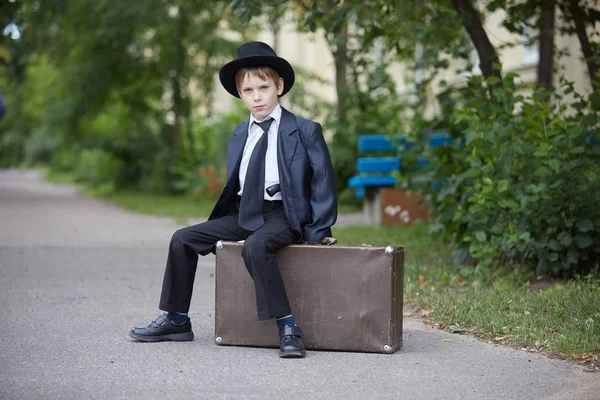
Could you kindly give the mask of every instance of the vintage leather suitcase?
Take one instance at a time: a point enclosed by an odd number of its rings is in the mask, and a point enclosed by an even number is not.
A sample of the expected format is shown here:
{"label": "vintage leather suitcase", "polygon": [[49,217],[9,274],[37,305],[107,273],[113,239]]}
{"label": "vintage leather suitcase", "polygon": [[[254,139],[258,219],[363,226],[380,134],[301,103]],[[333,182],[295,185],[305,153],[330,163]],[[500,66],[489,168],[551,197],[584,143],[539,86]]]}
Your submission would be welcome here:
{"label": "vintage leather suitcase", "polygon": [[[295,320],[302,329],[306,348],[311,349],[387,353],[393,353],[402,346],[402,337],[404,254],[404,246],[341,246],[291,245],[280,250],[277,255],[278,263],[284,282]],[[254,285],[244,265],[241,255],[242,243],[234,242],[218,242],[216,254],[215,342],[220,345],[279,347],[278,331],[273,320],[258,321],[257,317]]]}

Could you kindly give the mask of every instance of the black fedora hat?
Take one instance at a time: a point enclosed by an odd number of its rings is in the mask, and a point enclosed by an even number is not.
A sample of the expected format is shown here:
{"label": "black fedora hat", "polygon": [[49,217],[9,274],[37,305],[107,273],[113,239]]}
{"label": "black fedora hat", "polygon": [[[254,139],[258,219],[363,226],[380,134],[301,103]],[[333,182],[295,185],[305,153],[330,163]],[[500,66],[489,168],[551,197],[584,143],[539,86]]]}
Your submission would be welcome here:
{"label": "black fedora hat", "polygon": [[236,97],[240,97],[236,87],[235,78],[236,73],[242,68],[263,66],[272,68],[277,71],[284,81],[284,88],[281,96],[285,95],[293,86],[295,79],[295,75],[292,67],[285,59],[278,57],[273,49],[265,43],[261,42],[248,42],[240,46],[238,50],[238,55],[236,59],[224,65],[219,72],[219,78],[224,88],[231,94]]}

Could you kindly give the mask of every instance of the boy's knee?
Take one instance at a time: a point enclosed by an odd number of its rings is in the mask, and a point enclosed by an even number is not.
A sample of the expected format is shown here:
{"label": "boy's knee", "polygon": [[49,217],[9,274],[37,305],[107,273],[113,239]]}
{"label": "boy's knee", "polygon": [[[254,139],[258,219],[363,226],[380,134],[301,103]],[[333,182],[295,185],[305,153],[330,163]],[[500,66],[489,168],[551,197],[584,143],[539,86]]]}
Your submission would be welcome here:
{"label": "boy's knee", "polygon": [[242,256],[245,260],[249,260],[261,255],[265,252],[265,244],[263,240],[257,239],[251,236],[245,240],[242,249]]}
{"label": "boy's knee", "polygon": [[181,245],[186,242],[187,236],[187,232],[183,228],[178,230],[173,234],[170,242],[171,246],[176,245]]}

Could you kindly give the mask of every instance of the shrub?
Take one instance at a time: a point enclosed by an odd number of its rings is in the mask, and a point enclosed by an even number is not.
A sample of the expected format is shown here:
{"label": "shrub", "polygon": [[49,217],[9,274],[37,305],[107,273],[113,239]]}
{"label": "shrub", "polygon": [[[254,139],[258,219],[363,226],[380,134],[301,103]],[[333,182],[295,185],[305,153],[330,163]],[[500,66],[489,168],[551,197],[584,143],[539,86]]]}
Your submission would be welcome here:
{"label": "shrub", "polygon": [[[537,273],[547,275],[569,275],[573,273],[585,273],[597,265],[600,258],[600,147],[594,144],[594,138],[600,138],[599,119],[600,93],[593,93],[586,99],[574,91],[571,83],[561,80],[561,92],[551,93],[538,89],[526,98],[519,94],[519,88],[515,83],[516,74],[508,74],[504,80],[504,87],[495,89],[493,100],[485,93],[485,86],[471,82],[473,90],[456,122],[465,125],[465,144],[453,146],[451,157],[438,157],[432,178],[447,177],[439,191],[428,190],[438,227],[444,227],[453,237],[458,248],[454,255],[469,255],[482,264],[528,264],[537,266]],[[571,96],[571,100],[566,103],[565,96]]]}
{"label": "shrub", "polygon": [[103,192],[110,192],[115,189],[115,186],[124,170],[124,163],[114,155],[99,149],[84,149],[78,157],[78,161],[74,170],[74,176],[77,181],[88,185],[93,188],[101,188]]}
{"label": "shrub", "polygon": [[50,165],[53,170],[59,172],[70,172],[74,170],[77,164],[77,153],[70,149],[65,147],[59,149],[52,154]]}
{"label": "shrub", "polygon": [[33,165],[37,163],[46,163],[50,162],[54,154],[60,147],[62,140],[58,137],[49,135],[46,129],[38,129],[32,133],[32,135],[25,141],[25,160],[29,165]]}

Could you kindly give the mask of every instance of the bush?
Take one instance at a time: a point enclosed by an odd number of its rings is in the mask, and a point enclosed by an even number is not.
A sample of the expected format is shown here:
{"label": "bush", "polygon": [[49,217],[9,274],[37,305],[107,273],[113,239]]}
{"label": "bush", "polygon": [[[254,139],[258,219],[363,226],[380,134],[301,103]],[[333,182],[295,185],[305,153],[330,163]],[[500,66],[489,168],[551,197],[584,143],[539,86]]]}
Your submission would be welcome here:
{"label": "bush", "polygon": [[104,193],[114,191],[115,186],[124,170],[124,163],[114,155],[99,149],[84,149],[78,157],[78,161],[74,170],[74,176],[76,181],[86,184],[93,188],[100,188]]}
{"label": "bush", "polygon": [[59,172],[72,172],[75,168],[77,164],[77,160],[78,156],[76,152],[68,148],[60,148],[52,155],[50,163],[52,170]]}
{"label": "bush", "polygon": [[[495,88],[493,101],[485,91],[485,85],[471,83],[474,89],[456,123],[465,124],[466,143],[452,147],[453,157],[437,158],[438,167],[431,177],[448,176],[439,191],[429,191],[438,224],[452,234],[458,247],[455,255],[470,255],[482,264],[524,264],[536,265],[538,274],[563,276],[590,271],[600,258],[600,146],[592,145],[594,138],[600,138],[599,120],[600,93],[593,93],[586,99],[574,92],[571,83],[562,81],[561,92],[551,93],[539,89],[526,98],[519,94],[519,87],[514,83],[516,74],[508,74],[504,80],[504,88]],[[567,106],[565,96],[572,96],[573,100]]]}
{"label": "bush", "polygon": [[53,155],[60,147],[61,143],[61,139],[55,136],[50,136],[45,129],[38,129],[25,141],[25,160],[29,165],[33,165],[37,163],[49,163],[52,159]]}

